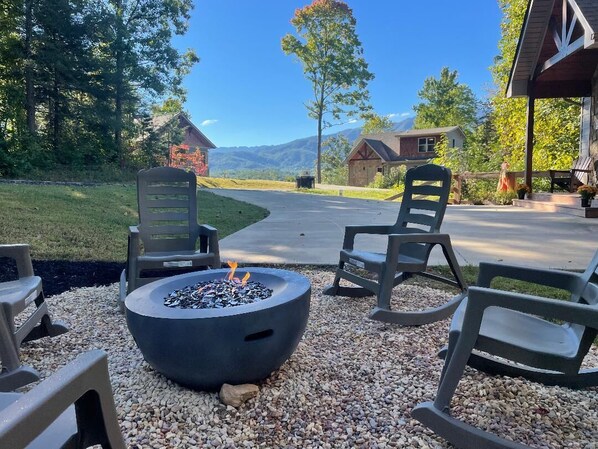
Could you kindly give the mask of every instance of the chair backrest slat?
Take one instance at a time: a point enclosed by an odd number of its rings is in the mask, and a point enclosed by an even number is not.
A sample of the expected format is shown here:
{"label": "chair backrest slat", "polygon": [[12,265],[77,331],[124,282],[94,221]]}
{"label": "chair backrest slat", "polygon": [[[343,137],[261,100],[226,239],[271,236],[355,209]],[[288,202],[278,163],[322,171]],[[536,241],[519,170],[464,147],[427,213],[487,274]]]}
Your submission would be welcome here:
{"label": "chair backrest slat", "polygon": [[411,210],[435,211],[437,207],[437,201],[428,200],[424,199],[413,199],[411,203]]}
{"label": "chair backrest slat", "polygon": [[407,223],[409,223],[427,226],[431,229],[434,225],[436,220],[435,221],[435,216],[423,214],[410,213],[406,215]]}
{"label": "chair backrest slat", "polygon": [[196,176],[192,173],[170,167],[159,167],[146,170],[142,170],[138,173],[137,180],[139,215],[139,231],[146,252],[177,251],[194,250],[196,244],[199,226],[197,221]]}
{"label": "chair backrest slat", "polygon": [[188,209],[189,205],[189,199],[171,198],[151,198],[151,196],[147,196],[143,201],[145,202],[145,206],[148,210],[157,209]]}
{"label": "chair backrest slat", "polygon": [[421,184],[422,185],[414,185],[412,188],[412,195],[433,196],[440,196],[442,193],[442,186],[437,186]]}
{"label": "chair backrest slat", "polygon": [[187,196],[189,189],[188,183],[180,183],[181,185],[166,184],[158,183],[154,183],[146,187],[146,195],[180,195]]}

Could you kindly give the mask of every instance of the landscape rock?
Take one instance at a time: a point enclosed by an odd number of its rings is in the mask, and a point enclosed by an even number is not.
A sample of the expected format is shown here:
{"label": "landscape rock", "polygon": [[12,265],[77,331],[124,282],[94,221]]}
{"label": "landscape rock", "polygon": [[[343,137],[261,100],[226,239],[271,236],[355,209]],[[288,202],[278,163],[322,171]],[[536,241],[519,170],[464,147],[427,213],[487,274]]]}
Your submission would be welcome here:
{"label": "landscape rock", "polygon": [[222,385],[219,395],[220,399],[223,404],[232,406],[233,407],[238,407],[250,399],[255,398],[259,392],[258,386],[251,384],[231,385],[226,383]]}

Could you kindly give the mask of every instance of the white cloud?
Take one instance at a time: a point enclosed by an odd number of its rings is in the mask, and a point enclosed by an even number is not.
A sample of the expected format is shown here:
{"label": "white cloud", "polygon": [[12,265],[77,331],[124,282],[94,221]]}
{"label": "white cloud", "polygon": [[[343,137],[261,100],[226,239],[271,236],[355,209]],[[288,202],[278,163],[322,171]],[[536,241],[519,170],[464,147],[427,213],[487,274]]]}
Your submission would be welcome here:
{"label": "white cloud", "polygon": [[356,119],[352,119],[347,122],[350,124],[352,124],[358,122],[358,120]]}
{"label": "white cloud", "polygon": [[398,113],[394,112],[391,113],[386,115],[388,118],[392,118],[398,116],[396,115],[400,115]]}
{"label": "white cloud", "polygon": [[209,126],[214,124],[218,122],[218,120],[216,119],[208,119],[201,122],[200,126]]}
{"label": "white cloud", "polygon": [[409,112],[404,112],[400,114],[400,117],[406,117],[411,115],[411,113]]}

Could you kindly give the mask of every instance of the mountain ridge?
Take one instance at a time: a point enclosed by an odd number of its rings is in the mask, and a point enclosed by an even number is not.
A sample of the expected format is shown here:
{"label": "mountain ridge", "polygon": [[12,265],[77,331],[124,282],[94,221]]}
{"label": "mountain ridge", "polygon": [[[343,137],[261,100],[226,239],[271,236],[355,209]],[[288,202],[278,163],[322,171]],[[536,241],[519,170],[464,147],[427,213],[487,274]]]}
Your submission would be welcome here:
{"label": "mountain ridge", "polygon": [[[282,174],[296,173],[313,169],[316,157],[317,145],[317,135],[296,139],[286,143],[273,145],[222,147],[210,150],[210,176],[231,175],[241,172],[262,171],[276,171]],[[333,134],[325,135],[325,139],[343,134],[350,142],[354,142],[361,133],[361,127],[345,129]],[[410,117],[394,124],[393,131],[400,132],[412,129],[414,119]]]}

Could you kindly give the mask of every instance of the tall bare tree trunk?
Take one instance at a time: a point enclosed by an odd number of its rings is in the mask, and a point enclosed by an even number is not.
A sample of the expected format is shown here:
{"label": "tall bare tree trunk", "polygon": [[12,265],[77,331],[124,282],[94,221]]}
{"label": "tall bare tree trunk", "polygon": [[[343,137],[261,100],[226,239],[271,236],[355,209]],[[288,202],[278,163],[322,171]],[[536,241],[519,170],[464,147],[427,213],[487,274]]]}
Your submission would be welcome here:
{"label": "tall bare tree trunk", "polygon": [[119,161],[120,167],[124,169],[125,163],[125,158],[122,139],[123,117],[124,90],[124,57],[123,53],[124,37],[123,11],[122,0],[116,0],[115,4],[117,13],[117,21],[115,63],[116,68],[115,79],[115,114],[114,137],[114,141]]}
{"label": "tall bare tree trunk", "polygon": [[318,120],[317,141],[317,162],[316,160],[317,183],[321,183],[321,157],[322,135],[322,124],[323,116],[322,118],[323,113],[321,111],[318,116]]}
{"label": "tall bare tree trunk", "polygon": [[24,43],[25,61],[25,105],[27,120],[27,128],[32,135],[36,132],[35,106],[35,100],[33,76],[32,44],[33,24],[33,6],[34,0],[25,0],[25,39]]}

